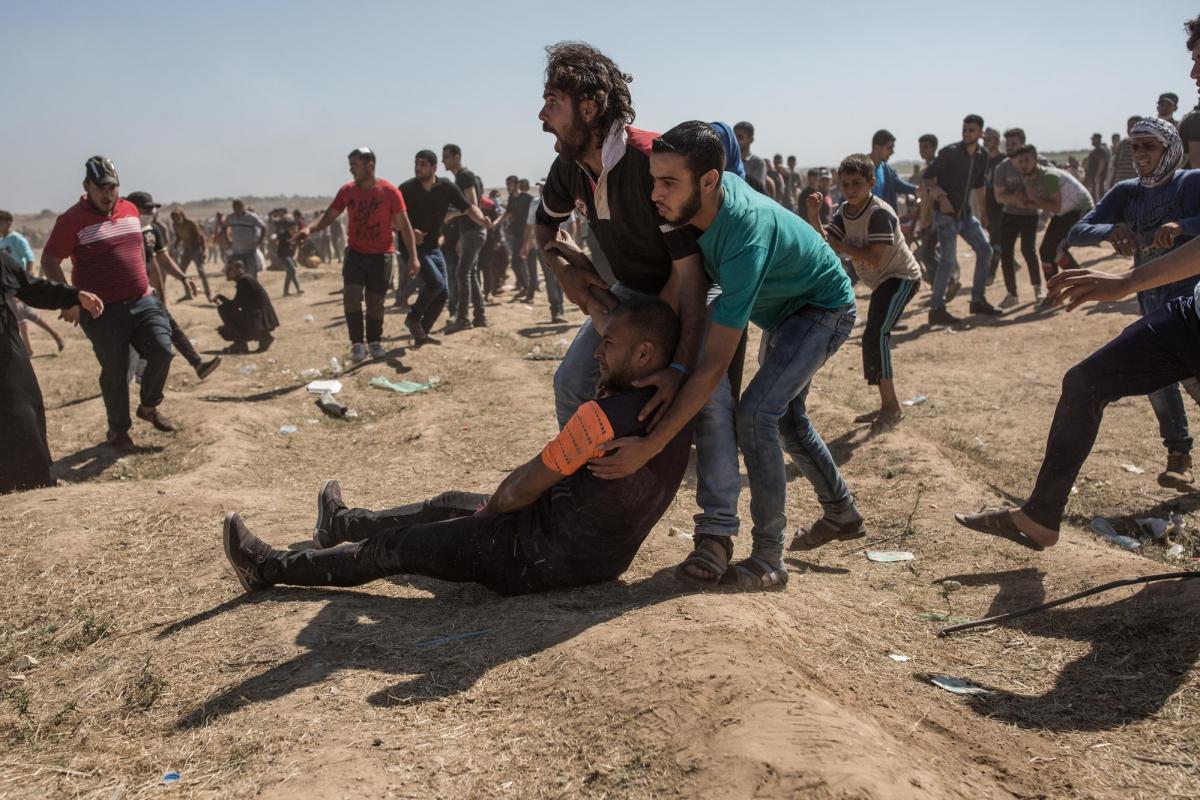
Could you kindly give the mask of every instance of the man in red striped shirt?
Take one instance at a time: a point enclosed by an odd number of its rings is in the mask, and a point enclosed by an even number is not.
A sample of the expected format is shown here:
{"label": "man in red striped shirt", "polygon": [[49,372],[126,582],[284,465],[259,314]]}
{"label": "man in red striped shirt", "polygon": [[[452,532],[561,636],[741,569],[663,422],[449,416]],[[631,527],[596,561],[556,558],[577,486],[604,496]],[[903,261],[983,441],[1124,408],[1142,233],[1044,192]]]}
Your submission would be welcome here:
{"label": "man in red striped shirt", "polygon": [[100,384],[108,421],[107,443],[123,449],[134,446],[128,432],[130,428],[128,371],[131,346],[147,362],[142,379],[137,416],[163,431],[174,431],[174,426],[159,410],[173,354],[170,323],[161,302],[149,292],[139,212],[135,205],[119,196],[119,178],[111,160],[95,155],[85,163],[84,196],[58,218],[43,250],[42,265],[48,279],[67,284],[61,264],[68,257],[72,262],[71,285],[101,297],[107,313],[95,318],[79,314],[77,307],[62,312],[62,317],[73,324],[81,324],[92,345],[101,367]]}

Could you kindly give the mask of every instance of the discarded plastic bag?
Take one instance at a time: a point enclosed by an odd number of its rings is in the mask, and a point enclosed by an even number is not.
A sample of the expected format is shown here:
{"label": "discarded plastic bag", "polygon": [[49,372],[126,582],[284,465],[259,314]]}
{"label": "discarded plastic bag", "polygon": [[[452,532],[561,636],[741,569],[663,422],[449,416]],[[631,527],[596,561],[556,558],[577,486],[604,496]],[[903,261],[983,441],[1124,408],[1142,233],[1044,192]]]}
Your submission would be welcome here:
{"label": "discarded plastic bag", "polygon": [[1100,537],[1127,550],[1135,550],[1141,546],[1141,542],[1131,537],[1118,533],[1108,520],[1101,517],[1096,517],[1091,521],[1089,528]]}
{"label": "discarded plastic bag", "polygon": [[928,398],[923,395],[918,395],[918,396],[902,401],[904,406],[916,406],[921,405],[927,402]]}
{"label": "discarded plastic bag", "polygon": [[969,682],[964,679],[951,676],[941,675],[931,675],[927,677],[933,684],[945,690],[956,694],[965,695],[987,695],[992,692],[987,689]]}
{"label": "discarded plastic bag", "polygon": [[1120,465],[1122,469],[1133,474],[1144,474],[1145,470],[1133,464],[1128,463],[1124,463]]}
{"label": "discarded plastic bag", "polygon": [[370,385],[378,388],[390,390],[399,393],[409,394],[426,391],[436,386],[438,382],[436,378],[431,378],[427,383],[419,383],[407,380],[396,381],[392,381],[382,376],[376,376],[369,381]]}
{"label": "discarded plastic bag", "polygon": [[321,395],[326,394],[336,394],[342,391],[343,386],[341,382],[337,380],[330,379],[328,380],[312,380],[306,387],[307,392],[313,393]]}
{"label": "discarded plastic bag", "polygon": [[161,783],[168,785],[178,783],[181,779],[181,774],[176,771],[169,771],[164,774],[161,779]]}
{"label": "discarded plastic bag", "polygon": [[295,425],[287,425],[281,426],[278,432],[282,435],[290,435],[296,433],[298,429]]}
{"label": "discarded plastic bag", "polygon": [[914,559],[914,554],[907,551],[868,551],[865,556],[873,562],[888,563],[910,561]]}

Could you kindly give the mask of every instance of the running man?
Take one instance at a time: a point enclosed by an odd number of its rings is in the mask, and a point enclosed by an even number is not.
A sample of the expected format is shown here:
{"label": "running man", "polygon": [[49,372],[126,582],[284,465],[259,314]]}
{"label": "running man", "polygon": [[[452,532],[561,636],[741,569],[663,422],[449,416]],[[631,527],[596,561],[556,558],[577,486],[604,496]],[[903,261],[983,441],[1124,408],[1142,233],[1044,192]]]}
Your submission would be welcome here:
{"label": "running man", "polygon": [[792,549],[813,549],[830,541],[860,538],[866,533],[862,518],[832,456],[807,415],[806,400],[814,374],[849,336],[856,317],[854,293],[840,260],[811,225],[751,188],[745,181],[723,171],[725,150],[713,129],[699,120],[681,123],[654,141],[651,162],[654,201],[668,225],[701,232],[698,241],[708,276],[721,287],[706,330],[704,352],[664,417],[646,436],[621,437],[600,446],[605,456],[591,459],[589,468],[600,477],[618,479],[629,475],[660,453],[701,409],[725,376],[748,323],[752,321],[766,332],[765,358],[736,407],[737,439],[745,459],[750,488],[753,544],[750,557],[733,564],[730,538],[721,554],[713,551],[707,537],[703,554],[681,564],[675,574],[683,581],[699,585],[711,584],[714,575],[724,584],[742,590],[784,588],[789,578],[783,562],[787,486],[784,451],[791,455],[815,491],[824,513],[815,524],[799,532]]}
{"label": "running man", "polygon": [[348,154],[349,169],[353,180],[341,186],[333,201],[318,221],[300,229],[297,235],[299,241],[328,227],[344,210],[348,209],[348,244],[342,269],[344,285],[343,306],[351,347],[350,361],[360,362],[368,358],[383,358],[387,353],[382,344],[385,296],[391,282],[392,261],[396,250],[394,230],[399,231],[409,258],[409,275],[416,275],[419,269],[415,239],[406,211],[405,199],[393,184],[376,176],[376,154],[368,147],[359,147]]}
{"label": "running man", "polygon": [[992,250],[980,222],[972,212],[972,195],[978,195],[975,204],[982,209],[988,161],[987,152],[979,143],[984,123],[980,116],[972,114],[963,119],[961,140],[942,149],[923,175],[926,180],[935,181],[941,193],[935,203],[934,218],[940,255],[930,303],[929,325],[953,325],[963,321],[946,310],[946,288],[958,271],[957,240],[960,234],[975,252],[975,264],[969,313],[996,316],[1003,313],[989,304],[985,295]]}
{"label": "running man", "polygon": [[161,302],[151,294],[144,255],[139,211],[133,203],[119,197],[119,180],[114,162],[102,156],[94,156],[85,163],[84,194],[77,203],[57,218],[43,251],[42,264],[45,276],[53,282],[66,283],[61,261],[70,257],[73,266],[71,284],[95,295],[104,303],[105,311],[100,317],[80,316],[78,307],[65,309],[60,315],[68,322],[81,325],[92,344],[101,369],[99,381],[107,416],[107,444],[124,449],[132,448],[128,369],[131,348],[147,362],[140,387],[140,402],[135,414],[163,432],[176,429],[160,409],[173,354],[170,320]]}
{"label": "running man", "polygon": [[164,272],[184,283],[189,298],[195,296],[198,292],[195,282],[185,274],[169,254],[162,228],[154,223],[155,212],[160,207],[148,192],[134,191],[125,198],[137,207],[141,226],[145,264],[149,283],[161,302],[171,327],[171,342],[192,368],[201,380],[209,376],[222,362],[219,355],[206,362],[201,358],[193,344],[170,313],[166,302]]}
{"label": "running man", "polygon": [[1042,272],[1047,280],[1058,271],[1060,259],[1073,266],[1074,262],[1066,248],[1067,235],[1083,214],[1093,208],[1094,202],[1084,185],[1070,173],[1052,166],[1040,164],[1036,148],[1030,143],[1017,149],[1012,159],[1023,178],[1029,203],[1050,216],[1039,250]]}
{"label": "running man", "polygon": [[413,338],[414,346],[439,343],[429,335],[447,302],[448,293],[446,260],[441,247],[441,231],[449,208],[465,214],[478,225],[482,222],[482,213],[476,205],[472,205],[458,186],[449,180],[437,177],[437,156],[430,150],[421,150],[414,157],[414,177],[400,185],[399,189],[404,198],[416,243],[416,254],[420,264],[418,275],[420,283],[417,299],[410,307],[405,322]]}
{"label": "running man", "polygon": [[224,550],[247,593],[279,584],[314,586],[356,586],[393,574],[417,574],[446,581],[479,583],[503,595],[518,595],[617,579],[629,566],[643,541],[674,499],[688,462],[692,429],[685,425],[645,466],[624,480],[601,480],[584,467],[603,442],[644,432],[648,424],[637,417],[654,389],[634,389],[634,383],[666,367],[673,355],[679,333],[678,319],[667,304],[655,298],[633,298],[595,319],[603,337],[595,353],[602,379],[594,399],[583,404],[564,429],[533,458],[507,476],[491,496],[453,490],[426,501],[383,511],[346,508],[337,481],[327,481],[319,493],[313,549],[298,551],[276,550],[255,537],[236,513],[225,516]]}
{"label": "running man", "polygon": [[[200,226],[189,218],[181,207],[175,207],[170,214],[175,235],[180,247],[179,269],[186,274],[188,266],[194,262],[197,274],[204,289],[205,297],[211,302],[212,296],[207,277],[204,270],[205,258],[205,238]],[[189,286],[185,299],[189,299],[194,296]]]}

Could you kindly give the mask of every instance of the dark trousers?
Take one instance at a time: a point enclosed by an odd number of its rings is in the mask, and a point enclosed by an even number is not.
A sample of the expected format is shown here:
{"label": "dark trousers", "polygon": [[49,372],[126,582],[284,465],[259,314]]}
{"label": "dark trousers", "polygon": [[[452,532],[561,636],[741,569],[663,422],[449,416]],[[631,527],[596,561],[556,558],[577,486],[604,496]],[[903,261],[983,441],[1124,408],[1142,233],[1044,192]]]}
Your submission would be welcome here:
{"label": "dark trousers", "polygon": [[1175,299],[1129,326],[1113,340],[1068,371],[1063,380],[1062,392],[1053,419],[1042,464],[1033,490],[1023,509],[1031,519],[1049,528],[1058,529],[1072,486],[1093,446],[1107,405],[1124,397],[1150,394],[1179,381],[1200,375],[1200,323],[1192,295]]}
{"label": "dark trousers", "polygon": [[[1064,243],[1070,230],[1081,218],[1083,212],[1079,210],[1053,217],[1045,229],[1039,251],[1044,276],[1048,279],[1060,271],[1056,264],[1059,246]],[[1068,253],[1068,258],[1073,262]]]}
{"label": "dark trousers", "polygon": [[197,275],[203,287],[204,292],[206,296],[210,295],[210,289],[207,277],[204,271],[205,255],[205,249],[203,245],[193,248],[184,250],[179,261],[179,266],[180,270],[186,273],[189,264],[195,262]]}
{"label": "dark trousers", "polygon": [[428,252],[417,251],[420,267],[418,274],[419,286],[417,299],[410,307],[410,316],[421,323],[422,328],[428,332],[435,325],[447,302],[447,287],[446,264],[442,251],[436,248]]}
{"label": "dark trousers", "polygon": [[448,492],[423,502],[381,511],[351,509],[338,514],[333,525],[339,541],[352,542],[329,549],[284,552],[261,567],[261,576],[268,582],[309,586],[356,586],[394,574],[415,574],[446,581],[479,583],[502,595],[519,595],[553,588],[519,544],[519,514],[477,515],[473,511],[488,498],[484,495],[464,492]]}
{"label": "dark trousers", "polygon": [[101,368],[100,385],[110,431],[121,433],[127,432],[132,425],[129,408],[129,351],[131,347],[147,362],[140,387],[140,404],[149,409],[161,404],[173,354],[170,319],[160,301],[151,294],[133,301],[106,304],[104,313],[96,319],[85,313],[80,315],[80,324],[91,343]]}
{"label": "dark trousers", "polygon": [[273,338],[269,331],[264,331],[253,315],[247,312],[235,309],[230,303],[222,303],[217,306],[218,313],[223,324],[217,328],[218,334],[227,341],[238,343],[245,343],[252,340],[262,342]]}
{"label": "dark trousers", "polygon": [[892,278],[879,285],[871,295],[866,323],[862,336],[862,356],[864,375],[869,385],[878,385],[881,379],[893,379],[890,343],[890,335],[904,309],[915,295],[921,282],[915,279]]}
{"label": "dark trousers", "polygon": [[[344,284],[343,295],[343,308],[350,341],[356,343],[370,342],[380,342],[383,333],[385,296],[390,286],[392,269],[392,254],[365,254],[347,248],[343,263],[342,272]],[[364,298],[366,311],[364,316]]]}
{"label": "dark trousers", "polygon": [[167,316],[170,324],[171,332],[171,343],[179,353],[193,368],[198,367],[202,361],[194,346],[180,327],[174,318],[168,312]]}
{"label": "dark trousers", "polygon": [[486,239],[486,232],[467,219],[458,222],[459,227],[458,246],[457,252],[447,251],[446,258],[450,279],[454,284],[454,290],[451,294],[452,300],[452,312],[457,318],[466,319],[473,308],[475,319],[479,320],[485,318],[485,311],[480,283],[478,266],[479,256]]}
{"label": "dark trousers", "polygon": [[297,293],[302,292],[298,279],[297,272],[297,265],[293,256],[289,255],[280,254],[279,258],[282,262],[286,271],[283,288],[283,294],[288,296],[290,284],[294,286]]}
{"label": "dark trousers", "polygon": [[1015,255],[1016,245],[1019,238],[1022,257],[1026,261],[1031,285],[1037,287],[1041,285],[1041,275],[1036,244],[1038,221],[1038,214],[1022,215],[1004,213],[1001,231],[1001,266],[1007,291],[1011,294],[1017,294]]}

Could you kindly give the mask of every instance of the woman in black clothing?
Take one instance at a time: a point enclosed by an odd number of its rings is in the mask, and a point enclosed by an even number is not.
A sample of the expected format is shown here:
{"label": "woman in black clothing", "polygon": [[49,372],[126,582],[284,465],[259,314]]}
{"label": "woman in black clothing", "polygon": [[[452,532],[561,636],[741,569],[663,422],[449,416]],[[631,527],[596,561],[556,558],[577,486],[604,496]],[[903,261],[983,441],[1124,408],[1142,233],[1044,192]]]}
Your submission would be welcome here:
{"label": "woman in black clothing", "polygon": [[0,252],[0,327],[4,336],[0,346],[0,493],[53,485],[50,473],[51,460],[46,438],[45,411],[39,385],[27,352],[20,338],[15,299],[30,306],[47,309],[67,309],[79,304],[95,318],[103,312],[103,302],[93,294],[47,280],[32,277],[5,252]]}

